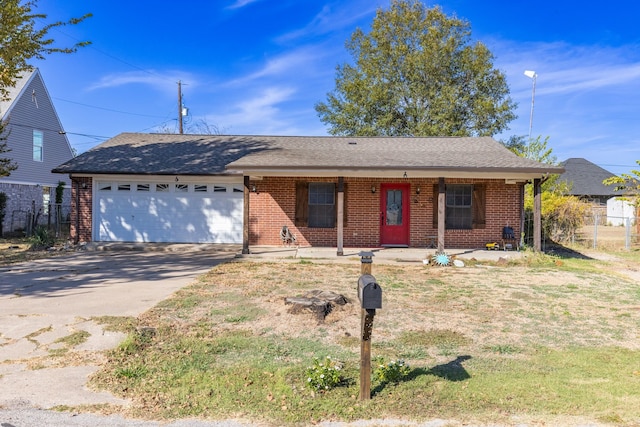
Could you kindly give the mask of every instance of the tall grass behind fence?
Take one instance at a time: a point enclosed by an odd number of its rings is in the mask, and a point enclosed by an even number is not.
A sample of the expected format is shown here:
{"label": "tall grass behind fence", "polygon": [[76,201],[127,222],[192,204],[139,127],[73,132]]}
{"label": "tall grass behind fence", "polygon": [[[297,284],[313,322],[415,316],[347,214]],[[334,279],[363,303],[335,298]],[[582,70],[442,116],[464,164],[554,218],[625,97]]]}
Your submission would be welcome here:
{"label": "tall grass behind fence", "polygon": [[[587,249],[618,250],[640,249],[640,229],[636,218],[630,217],[619,217],[607,216],[605,211],[595,209],[584,217],[584,224],[574,235],[550,237],[542,229],[542,250],[546,251],[548,247],[556,243],[563,244],[569,244]],[[525,217],[523,242],[525,246],[533,247],[533,214],[528,211]]]}
{"label": "tall grass behind fence", "polygon": [[584,225],[578,232],[572,241],[577,246],[595,249],[628,250],[640,247],[640,233],[636,219],[632,217],[618,217],[603,215],[597,212],[585,216]]}

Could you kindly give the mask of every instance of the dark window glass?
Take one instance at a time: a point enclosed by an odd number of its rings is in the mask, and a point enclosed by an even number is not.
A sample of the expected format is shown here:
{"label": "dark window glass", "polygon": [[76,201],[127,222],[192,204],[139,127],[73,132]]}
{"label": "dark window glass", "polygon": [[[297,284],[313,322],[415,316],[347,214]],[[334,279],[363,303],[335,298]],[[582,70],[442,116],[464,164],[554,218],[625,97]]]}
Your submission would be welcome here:
{"label": "dark window glass", "polygon": [[473,185],[446,185],[446,229],[471,229],[473,217],[472,214],[472,201]]}
{"label": "dark window glass", "polygon": [[335,184],[331,183],[309,183],[309,209],[308,226],[312,228],[333,228],[336,222],[335,195]]}

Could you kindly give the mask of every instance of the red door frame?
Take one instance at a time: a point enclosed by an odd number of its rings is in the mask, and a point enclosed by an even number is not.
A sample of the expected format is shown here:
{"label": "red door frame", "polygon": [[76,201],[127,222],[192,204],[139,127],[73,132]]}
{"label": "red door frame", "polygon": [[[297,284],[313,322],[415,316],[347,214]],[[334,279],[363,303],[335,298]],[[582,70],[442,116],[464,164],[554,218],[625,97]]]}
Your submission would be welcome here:
{"label": "red door frame", "polygon": [[[410,205],[409,201],[410,195],[410,184],[406,183],[382,183],[380,187],[380,246],[409,246],[410,242]],[[387,213],[387,199],[389,190],[401,190],[401,224],[387,224],[389,219]]]}

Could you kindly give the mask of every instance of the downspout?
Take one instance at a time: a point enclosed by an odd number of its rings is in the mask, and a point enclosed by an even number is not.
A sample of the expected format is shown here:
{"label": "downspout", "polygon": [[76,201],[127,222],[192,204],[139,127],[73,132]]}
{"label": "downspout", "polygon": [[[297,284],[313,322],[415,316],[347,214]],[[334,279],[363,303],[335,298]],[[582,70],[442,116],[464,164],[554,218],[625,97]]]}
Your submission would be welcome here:
{"label": "downspout", "polygon": [[[75,236],[74,243],[77,245],[79,242],[79,234],[80,212],[79,204],[80,200],[80,184],[79,180],[76,180],[76,201],[75,205],[76,209],[76,219]],[[71,180],[71,175],[70,178]]]}

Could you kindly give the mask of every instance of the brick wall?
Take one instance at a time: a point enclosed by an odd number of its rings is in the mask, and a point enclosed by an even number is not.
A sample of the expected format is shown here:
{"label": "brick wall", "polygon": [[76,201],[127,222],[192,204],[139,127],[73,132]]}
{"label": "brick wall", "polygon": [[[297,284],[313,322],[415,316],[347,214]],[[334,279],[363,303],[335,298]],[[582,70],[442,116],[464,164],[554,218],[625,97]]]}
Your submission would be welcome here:
{"label": "brick wall", "polygon": [[[433,227],[433,186],[438,183],[437,179],[403,179],[396,182],[387,180],[364,178],[345,178],[347,219],[344,229],[343,239],[345,247],[377,247],[380,243],[380,183],[410,183],[410,247],[426,247],[437,233],[437,227]],[[290,178],[267,177],[262,180],[251,181],[250,187],[255,186],[258,191],[250,193],[250,245],[280,245],[279,231],[285,224],[296,234],[298,243],[303,245],[336,247],[337,241],[337,228],[312,228],[295,226],[295,182],[300,181],[337,183],[337,178],[310,178],[306,177]],[[486,185],[486,225],[484,229],[464,230],[445,230],[445,248],[481,248],[488,242],[500,240],[503,226],[509,225],[519,237],[522,200],[521,195],[522,184],[506,184],[501,180],[446,179],[447,184],[467,184],[482,183]],[[376,193],[371,192],[372,185],[376,187]]]}
{"label": "brick wall", "polygon": [[[347,218],[344,228],[343,241],[345,247],[376,247],[380,245],[380,185],[384,183],[410,183],[410,247],[426,247],[437,234],[437,227],[433,227],[433,205],[434,201],[433,186],[438,183],[437,179],[402,179],[395,181],[366,178],[344,178]],[[337,178],[281,177],[267,177],[261,180],[251,181],[249,188],[255,187],[257,191],[250,193],[249,245],[281,245],[279,233],[282,226],[286,225],[296,234],[298,243],[304,246],[316,246],[333,247],[337,246],[337,228],[312,228],[295,226],[296,181],[321,182],[338,182]],[[486,226],[482,229],[445,231],[445,248],[482,248],[487,242],[500,241],[503,226],[509,225],[514,229],[515,235],[519,237],[522,200],[521,193],[523,185],[505,184],[503,180],[446,179],[447,184],[467,184],[482,183],[486,185]],[[71,202],[72,206],[71,227],[71,239],[76,242],[90,242],[92,237],[92,178],[74,178],[72,184]],[[376,188],[376,193],[371,192],[372,186]]]}
{"label": "brick wall", "polygon": [[[27,228],[27,222],[29,217],[29,213],[35,213],[38,217],[38,224],[45,225],[49,222],[47,208],[44,204],[44,190],[45,186],[0,182],[0,192],[7,194],[7,202],[2,230],[6,233],[17,232],[24,232]],[[62,205],[67,208],[70,204],[70,195],[71,193],[67,185],[64,192]],[[54,212],[55,196],[56,187],[49,187],[50,201],[52,208],[52,213]],[[53,223],[55,223],[55,215],[52,214]]]}
{"label": "brick wall", "polygon": [[72,178],[71,210],[72,214],[70,231],[71,239],[75,242],[90,242],[92,237],[92,182],[91,178]]}

